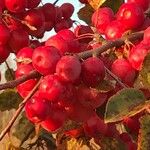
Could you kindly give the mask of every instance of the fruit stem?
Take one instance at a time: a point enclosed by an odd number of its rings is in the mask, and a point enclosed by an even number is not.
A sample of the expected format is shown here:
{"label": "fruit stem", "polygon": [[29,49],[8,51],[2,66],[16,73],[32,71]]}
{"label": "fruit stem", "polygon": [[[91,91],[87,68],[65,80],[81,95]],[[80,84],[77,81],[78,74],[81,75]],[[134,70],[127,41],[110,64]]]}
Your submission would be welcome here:
{"label": "fruit stem", "polygon": [[105,66],[104,66],[107,73],[112,77],[124,88],[128,88],[129,86],[124,84],[121,80],[120,78],[119,78],[114,74]]}

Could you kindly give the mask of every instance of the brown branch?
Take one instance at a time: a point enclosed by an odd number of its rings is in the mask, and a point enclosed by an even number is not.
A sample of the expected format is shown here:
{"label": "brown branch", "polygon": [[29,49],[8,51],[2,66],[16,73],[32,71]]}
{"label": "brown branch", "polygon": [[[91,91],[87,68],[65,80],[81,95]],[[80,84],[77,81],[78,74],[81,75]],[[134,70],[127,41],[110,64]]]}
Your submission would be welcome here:
{"label": "brown branch", "polygon": [[85,59],[92,56],[93,54],[93,53],[97,55],[97,56],[109,49],[116,47],[119,47],[125,44],[125,41],[128,40],[131,42],[138,41],[136,40],[141,40],[143,38],[143,34],[145,33],[142,32],[136,32],[138,33],[134,33],[126,37],[121,38],[113,41],[109,41],[105,44],[100,47],[95,49],[82,52],[77,54],[80,58]]}
{"label": "brown branch", "polygon": [[9,88],[13,88],[22,83],[30,79],[33,79],[41,76],[40,75],[37,71],[33,70],[35,71],[33,71],[30,73],[26,75],[24,75],[21,77],[15,80],[13,80],[3,84],[0,84],[0,90],[6,89]]}
{"label": "brown branch", "polygon": [[4,136],[8,133],[8,130],[9,132],[11,128],[18,117],[22,111],[24,107],[26,102],[31,98],[36,91],[40,83],[41,79],[40,79],[33,89],[27,96],[24,100],[19,106],[19,107],[16,111],[12,118],[7,125],[2,131],[0,135],[0,142],[2,140]]}

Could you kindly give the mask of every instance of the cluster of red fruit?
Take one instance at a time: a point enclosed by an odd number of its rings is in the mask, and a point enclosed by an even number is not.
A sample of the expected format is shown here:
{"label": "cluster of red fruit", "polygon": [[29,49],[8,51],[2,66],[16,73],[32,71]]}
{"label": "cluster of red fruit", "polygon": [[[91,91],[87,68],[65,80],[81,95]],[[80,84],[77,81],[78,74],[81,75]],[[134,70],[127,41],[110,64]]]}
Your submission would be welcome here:
{"label": "cluster of red fruit", "polygon": [[[0,62],[1,64],[8,56],[10,51],[17,54],[17,69],[15,74],[17,78],[30,73],[31,71],[36,70],[43,76],[37,91],[25,105],[25,110],[27,118],[32,122],[36,124],[40,124],[43,128],[51,132],[55,132],[62,127],[69,120],[82,124],[79,132],[83,131],[85,135],[92,137],[100,137],[101,135],[118,138],[125,142],[128,148],[133,150],[136,149],[136,145],[132,140],[129,134],[125,133],[121,134],[117,131],[115,124],[108,124],[104,123],[103,117],[99,117],[96,112],[97,108],[105,105],[109,97],[113,95],[118,90],[116,87],[109,91],[102,92],[97,88],[104,79],[110,79],[105,69],[106,64],[104,58],[95,56],[85,59],[79,58],[77,53],[79,53],[97,46],[90,43],[93,39],[94,33],[89,26],[80,25],[76,27],[74,31],[69,30],[73,22],[70,18],[75,8],[71,4],[67,3],[64,4],[59,8],[49,3],[37,8],[41,0],[36,0],[32,1],[28,0],[1,0],[0,3],[1,16],[0,35]],[[142,41],[137,41],[136,45],[128,50],[128,56],[124,55],[122,59],[117,59],[110,65],[110,70],[126,84],[132,86],[139,70],[141,69],[144,58],[150,51],[150,19],[144,15],[144,11],[148,8],[150,1],[148,0],[128,0],[127,3],[122,4],[116,15],[114,15],[113,11],[107,7],[98,9],[92,16],[92,22],[100,34],[104,35],[106,40],[114,40],[123,36],[125,32],[129,30],[136,31],[144,30],[144,37]],[[17,90],[22,97],[25,98],[38,82],[38,79],[30,79],[17,86]],[[42,43],[30,40],[29,35],[41,38],[45,32],[51,30],[53,27],[57,33],[46,41]],[[135,129],[133,125],[135,120],[131,118],[128,118],[123,121],[128,127],[134,130]],[[72,135],[75,133],[68,130],[67,134]],[[74,132],[78,134],[73,135],[75,136],[79,135],[77,131]],[[138,126],[136,131],[137,133],[139,129]]]}
{"label": "cluster of red fruit", "polygon": [[73,23],[73,22],[70,17],[71,17],[74,11],[74,7],[73,5],[69,3],[65,3],[59,7],[56,6],[50,3],[47,3],[42,6],[39,6],[41,0],[32,0],[34,1],[28,0],[1,0],[0,3],[0,17],[1,15],[0,24],[0,52],[1,54],[0,59],[0,63],[4,62],[11,52],[16,53],[22,48],[31,45],[40,45],[40,43],[39,42],[35,40],[31,40],[30,36],[32,37],[41,38],[43,37],[45,32],[48,31],[52,30],[54,28],[56,32],[60,31],[62,29],[67,29],[71,27]]}
{"label": "cluster of red fruit", "polygon": [[[112,72],[122,79],[125,83],[131,86],[133,85],[137,72],[137,70],[141,70],[143,61],[145,57],[148,53],[150,49],[149,37],[150,33],[150,29],[148,28],[150,24],[150,18],[145,15],[144,12],[145,11],[149,8],[150,2],[149,0],[128,0],[127,3],[122,4],[119,9],[115,16],[114,13],[111,8],[108,7],[100,8],[96,11],[95,12],[92,17],[92,21],[93,25],[97,28],[98,32],[105,35],[106,40],[114,40],[120,38],[126,34],[127,34],[127,31],[138,31],[145,30],[144,37],[143,41],[137,41],[135,45],[130,47],[128,50],[128,56],[125,57],[127,58],[116,59],[118,60],[114,61],[111,67]],[[123,54],[123,49],[121,51]]]}
{"label": "cluster of red fruit", "polygon": [[[82,44],[82,40],[78,40],[75,34],[76,33],[80,33],[80,29],[87,28],[89,26],[79,26],[75,29],[75,33],[71,31],[67,29],[62,30],[57,33],[57,35],[51,37],[45,42],[45,46],[40,46],[34,49],[27,47],[20,50],[17,54],[17,60],[20,60],[17,65],[18,65],[16,72],[16,78],[29,73],[35,68],[40,74],[44,76],[40,84],[38,91],[34,95],[27,103],[25,107],[26,114],[29,120],[35,123],[40,123],[42,127],[46,129],[51,132],[56,130],[63,126],[64,122],[69,119],[78,122],[82,122],[86,123],[91,117],[96,117],[96,119],[106,126],[102,120],[95,114],[95,109],[103,104],[107,98],[107,95],[98,91],[95,87],[104,79],[105,75],[105,70],[103,62],[99,58],[95,57],[88,58],[84,61],[80,60],[77,56],[73,55],[64,55],[67,53],[76,53],[74,45],[78,46],[77,48],[81,50],[78,45]],[[26,97],[33,88],[37,82],[37,79],[31,79],[17,86],[18,91],[22,97]],[[95,67],[92,66],[95,65]]]}
{"label": "cluster of red fruit", "polygon": [[[140,30],[144,28],[145,30],[150,24],[150,19],[144,16],[144,11],[148,9],[150,1],[148,0],[143,1],[141,0],[137,2],[137,0],[128,0],[128,2],[121,5],[118,11],[115,15],[111,8],[106,7],[98,9],[92,16],[92,22],[95,27],[96,27],[100,34],[104,34],[107,40],[113,40],[122,37],[125,32],[129,30]],[[146,26],[145,24],[146,21]]]}

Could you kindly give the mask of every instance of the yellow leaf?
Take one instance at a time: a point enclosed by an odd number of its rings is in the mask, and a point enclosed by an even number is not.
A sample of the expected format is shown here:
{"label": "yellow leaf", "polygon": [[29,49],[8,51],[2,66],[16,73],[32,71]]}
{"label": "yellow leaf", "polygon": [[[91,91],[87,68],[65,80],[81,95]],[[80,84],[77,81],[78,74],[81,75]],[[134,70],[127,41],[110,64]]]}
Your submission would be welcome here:
{"label": "yellow leaf", "polygon": [[89,4],[96,10],[107,0],[88,0]]}

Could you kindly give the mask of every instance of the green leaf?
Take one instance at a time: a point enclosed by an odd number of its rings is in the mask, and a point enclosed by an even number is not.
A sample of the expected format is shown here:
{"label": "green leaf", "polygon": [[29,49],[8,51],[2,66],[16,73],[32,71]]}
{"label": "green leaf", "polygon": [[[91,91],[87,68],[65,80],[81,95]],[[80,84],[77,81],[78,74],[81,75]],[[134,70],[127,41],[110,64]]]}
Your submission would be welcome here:
{"label": "green leaf", "polygon": [[143,61],[142,71],[141,69],[139,77],[140,83],[142,82],[143,87],[150,89],[150,52],[145,58],[144,63]]}
{"label": "green leaf", "polygon": [[112,8],[112,10],[116,13],[118,10],[121,4],[124,3],[124,0],[108,0],[106,1],[104,2],[106,3],[103,3],[102,7],[108,7]]}
{"label": "green leaf", "polygon": [[[13,116],[15,112],[15,109],[11,109],[11,110],[8,111],[8,110],[2,112],[1,110],[0,113],[0,117],[1,115],[0,120],[0,132],[2,132],[7,125],[9,121]],[[6,148],[6,150],[10,147],[8,146],[12,144],[11,143],[10,139],[8,135],[7,135],[2,139],[4,140],[0,141],[0,150],[5,150]],[[11,141],[12,140],[14,145],[17,145],[18,143],[18,141],[17,140],[12,137],[11,136]],[[13,129],[14,128],[11,128],[11,132]],[[9,134],[11,134],[10,131]],[[13,138],[13,141],[12,139]]]}
{"label": "green leaf", "polygon": [[125,145],[121,140],[115,138],[103,137],[100,139],[100,144],[101,150],[126,150]]}
{"label": "green leaf", "polygon": [[[14,70],[12,68],[11,70],[7,69],[5,72],[5,77],[6,81],[10,81],[14,79],[13,78],[15,75]],[[11,72],[10,73],[10,71],[11,71]]]}
{"label": "green leaf", "polygon": [[140,128],[140,130],[138,138],[138,150],[149,150],[150,148],[150,115],[148,114],[145,115],[140,118],[140,125],[141,123]]}
{"label": "green leaf", "polygon": [[16,91],[11,89],[12,90],[9,89],[4,91],[0,94],[0,110],[2,111],[9,110],[15,108],[17,108],[22,100],[22,99]]}
{"label": "green leaf", "polygon": [[113,86],[111,82],[107,80],[103,80],[96,88],[98,91],[102,92],[106,93],[104,92],[109,92],[109,91],[113,90],[114,87]]}
{"label": "green leaf", "polygon": [[93,8],[88,4],[86,5],[82,8],[79,10],[78,15],[79,19],[84,21],[85,22],[89,25],[91,24],[91,19],[92,15],[94,12]]}
{"label": "green leaf", "polygon": [[21,142],[27,135],[29,135],[28,139],[34,132],[33,133],[34,129],[34,125],[26,118],[24,114],[23,113],[21,117],[18,121],[18,122],[14,128],[13,135],[13,136],[17,137],[17,140],[18,138]]}
{"label": "green leaf", "polygon": [[138,113],[142,111],[143,110],[145,105],[147,105],[147,103],[150,103],[150,101],[147,102],[144,95],[140,90],[132,88],[126,88],[122,90],[121,90],[118,92],[108,100],[106,107],[105,116],[105,122],[108,123],[112,122],[116,122],[120,121],[124,119],[124,117],[129,117],[133,116]]}

